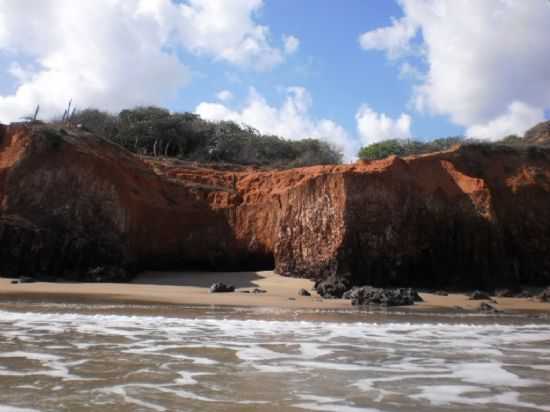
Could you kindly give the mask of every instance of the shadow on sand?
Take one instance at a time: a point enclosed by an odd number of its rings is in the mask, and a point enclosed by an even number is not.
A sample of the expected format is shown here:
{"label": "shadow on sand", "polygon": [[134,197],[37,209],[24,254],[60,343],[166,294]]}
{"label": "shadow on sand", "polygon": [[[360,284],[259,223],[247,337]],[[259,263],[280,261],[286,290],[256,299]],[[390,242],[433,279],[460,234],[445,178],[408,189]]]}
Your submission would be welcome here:
{"label": "shadow on sand", "polygon": [[265,278],[260,274],[263,272],[208,272],[192,271],[170,272],[143,272],[135,277],[131,284],[152,285],[181,286],[209,288],[214,283],[221,282],[235,286],[235,288],[251,288],[259,286],[254,282]]}

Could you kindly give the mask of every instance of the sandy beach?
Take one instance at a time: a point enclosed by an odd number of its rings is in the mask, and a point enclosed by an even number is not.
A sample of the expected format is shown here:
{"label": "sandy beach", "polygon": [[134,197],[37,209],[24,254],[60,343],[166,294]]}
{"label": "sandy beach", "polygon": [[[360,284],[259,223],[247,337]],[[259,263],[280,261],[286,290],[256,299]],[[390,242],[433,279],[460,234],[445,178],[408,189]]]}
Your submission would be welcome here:
{"label": "sandy beach", "polygon": [[[107,301],[112,302],[170,304],[257,307],[267,307],[295,309],[350,309],[351,301],[339,299],[322,299],[313,289],[313,282],[309,280],[283,277],[271,271],[225,273],[191,272],[148,272],[138,275],[131,283],[46,283],[42,282],[13,284],[11,279],[0,278],[0,300],[41,300],[65,302]],[[451,294],[444,296],[427,293],[420,293],[425,302],[415,304],[413,309],[455,309],[476,310],[482,302],[469,300],[467,294]],[[530,298],[494,298],[497,303],[490,303],[497,309],[505,312],[524,311],[550,312],[550,305]],[[236,293],[208,293],[210,285],[219,281],[236,286]],[[310,297],[299,296],[298,291],[303,288],[311,293]],[[265,290],[265,293],[252,293],[255,288]]]}

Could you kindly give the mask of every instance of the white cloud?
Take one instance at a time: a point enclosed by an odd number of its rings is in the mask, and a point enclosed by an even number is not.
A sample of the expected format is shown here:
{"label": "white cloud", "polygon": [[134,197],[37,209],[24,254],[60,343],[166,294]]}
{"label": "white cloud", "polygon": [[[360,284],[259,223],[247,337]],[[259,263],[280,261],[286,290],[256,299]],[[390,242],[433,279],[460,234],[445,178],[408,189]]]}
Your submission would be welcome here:
{"label": "white cloud", "polygon": [[296,53],[299,48],[300,44],[300,40],[296,37],[291,35],[283,35],[283,40],[285,53],[289,55]]}
{"label": "white cloud", "polygon": [[175,19],[174,25],[178,34],[186,48],[197,54],[206,54],[218,59],[241,66],[254,68],[258,70],[267,70],[283,61],[283,54],[281,50],[272,46],[270,38],[270,29],[266,26],[258,24],[254,21],[254,16],[263,5],[263,0],[233,0],[229,1],[211,0],[188,0],[188,2],[178,5],[176,14],[171,11],[165,14],[166,21],[171,17]]}
{"label": "white cloud", "polygon": [[272,134],[295,140],[307,138],[318,138],[334,145],[342,150],[346,160],[351,160],[355,158],[358,148],[358,142],[346,133],[343,127],[328,119],[316,119],[311,116],[310,111],[312,104],[312,99],[307,90],[301,87],[291,87],[286,89],[286,98],[280,107],[270,105],[255,89],[251,89],[245,106],[240,110],[233,110],[220,103],[211,103],[205,102],[198,105],[195,112],[203,118],[214,121],[230,120],[239,123],[249,125],[266,134]]}
{"label": "white cloud", "polygon": [[508,108],[506,113],[485,124],[472,126],[467,129],[466,135],[473,138],[495,140],[501,137],[513,134],[522,135],[530,128],[534,125],[544,120],[544,110],[539,108],[531,107],[521,102],[513,102]]}
{"label": "white cloud", "polygon": [[388,116],[384,113],[378,113],[372,110],[368,105],[364,104],[359,109],[356,115],[357,129],[363,144],[367,145],[389,139],[406,139],[411,137],[411,117],[407,114],[401,114],[398,118],[394,119]]}
{"label": "white cloud", "polygon": [[550,5],[547,0],[512,1],[508,0],[400,0],[405,17],[393,21],[391,26],[362,34],[362,46],[368,49],[386,50],[389,58],[403,57],[410,48],[421,48],[428,67],[425,77],[415,89],[414,100],[417,108],[435,114],[448,115],[453,122],[467,128],[502,133],[510,129],[521,130],[517,126],[496,128],[496,124],[511,123],[518,125],[529,116],[519,115],[521,104],[533,113],[539,113],[550,106],[550,56],[546,39],[550,38]]}
{"label": "white cloud", "polygon": [[188,0],[182,3],[176,3],[169,0],[104,0],[84,1],[62,0],[28,0],[0,1],[0,50],[9,62],[6,71],[17,85],[14,94],[0,96],[0,122],[14,121],[30,112],[37,104],[41,104],[41,116],[46,117],[61,114],[70,98],[80,107],[93,106],[115,111],[125,107],[143,104],[163,104],[190,81],[191,72],[177,56],[176,49],[182,47],[194,53],[201,54],[242,67],[263,70],[283,62],[284,50],[273,47],[270,41],[269,28],[255,23],[255,15],[263,5],[262,0]]}
{"label": "white cloud", "polygon": [[222,90],[216,94],[217,99],[223,102],[229,101],[233,99],[233,94],[228,90]]}
{"label": "white cloud", "polygon": [[359,42],[362,48],[366,50],[385,50],[389,58],[394,59],[413,52],[410,41],[415,35],[418,27],[408,19],[404,18],[399,20],[392,19],[392,25],[388,27],[380,28],[364,33],[359,38]]}
{"label": "white cloud", "polygon": [[[30,112],[39,103],[42,116],[60,115],[70,98],[78,105],[97,106],[111,111],[137,104],[158,103],[170,97],[174,91],[185,85],[189,78],[188,69],[171,53],[163,50],[165,40],[161,27],[151,18],[135,13],[135,2],[104,0],[89,2],[75,2],[71,0],[45,0],[38,2],[21,0],[16,2],[0,2],[0,13],[5,24],[0,41],[0,46],[13,61],[9,72],[19,83],[14,95],[0,96],[0,121],[13,121]],[[34,63],[30,68],[24,67],[17,61],[30,59]]]}

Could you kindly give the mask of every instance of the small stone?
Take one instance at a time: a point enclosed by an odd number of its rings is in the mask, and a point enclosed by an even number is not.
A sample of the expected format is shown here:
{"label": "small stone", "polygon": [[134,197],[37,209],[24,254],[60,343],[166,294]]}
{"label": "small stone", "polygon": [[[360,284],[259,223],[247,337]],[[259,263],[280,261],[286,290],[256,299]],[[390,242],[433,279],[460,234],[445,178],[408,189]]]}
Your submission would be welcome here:
{"label": "small stone", "polygon": [[499,311],[493,306],[487,303],[483,302],[482,302],[479,307],[478,310],[482,312],[489,313],[499,313]]}
{"label": "small stone", "polygon": [[489,294],[485,292],[478,290],[474,290],[476,291],[472,292],[469,298],[469,300],[487,300],[491,301],[491,298]]}
{"label": "small stone", "polygon": [[20,283],[19,280],[13,280],[9,283],[14,284],[19,284]]}
{"label": "small stone", "polygon": [[262,294],[267,293],[267,291],[262,289],[256,288],[254,289],[253,289],[251,293],[256,294]]}
{"label": "small stone", "polygon": [[289,297],[288,300],[291,301],[295,301],[296,299],[292,297]]}
{"label": "small stone", "polygon": [[37,281],[33,278],[24,276],[19,278],[19,283],[33,283]]}
{"label": "small stone", "polygon": [[311,296],[311,293],[307,291],[308,290],[302,288],[302,289],[299,290],[298,293],[299,296]]}
{"label": "small stone", "polygon": [[440,296],[448,296],[448,293],[446,291],[438,290],[439,291],[434,291],[433,294]]}
{"label": "small stone", "polygon": [[223,283],[219,282],[212,284],[209,290],[209,293],[222,293],[233,292],[235,291],[235,287],[231,285],[227,285]]}

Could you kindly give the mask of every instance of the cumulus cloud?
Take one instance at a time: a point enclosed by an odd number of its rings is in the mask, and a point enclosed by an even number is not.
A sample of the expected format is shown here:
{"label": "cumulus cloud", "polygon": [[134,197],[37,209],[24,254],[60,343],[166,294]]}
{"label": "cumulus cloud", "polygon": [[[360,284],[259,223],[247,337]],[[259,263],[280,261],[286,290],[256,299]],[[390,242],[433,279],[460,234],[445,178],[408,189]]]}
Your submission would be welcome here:
{"label": "cumulus cloud", "polygon": [[84,1],[62,0],[20,0],[16,1],[0,1],[0,50],[9,63],[5,71],[18,86],[13,94],[0,96],[0,122],[14,121],[30,112],[39,103],[44,117],[60,114],[70,98],[79,106],[94,106],[115,111],[124,107],[142,104],[163,104],[190,81],[191,72],[177,55],[178,48],[244,68],[266,70],[283,61],[285,52],[271,44],[269,28],[255,22],[255,15],[263,5],[262,0],[188,0],[176,3],[171,0],[104,0]]}
{"label": "cumulus cloud", "polygon": [[[525,119],[542,121],[544,109],[550,107],[550,56],[546,39],[550,38],[550,5],[547,0],[516,1],[504,0],[400,0],[405,17],[393,21],[390,26],[367,32],[361,36],[361,45],[366,49],[385,50],[389,59],[402,58],[414,47],[421,49],[428,68],[414,92],[413,98],[417,109],[435,114],[448,115],[453,122],[477,133],[481,130],[501,134],[513,130],[521,134],[529,125],[525,124]],[[526,109],[530,112],[530,116],[525,115]],[[502,137],[494,134],[493,138]]]}
{"label": "cumulus cloud", "polygon": [[259,70],[267,70],[283,61],[283,55],[281,50],[272,46],[270,38],[270,29],[255,22],[254,16],[263,5],[263,0],[234,0],[230,1],[208,0],[190,0],[177,6],[178,10],[177,14],[165,13],[165,19],[174,18],[177,31],[184,45],[190,50],[198,54],[207,54],[219,59],[241,66],[251,66]]}
{"label": "cumulus cloud", "polygon": [[364,104],[359,109],[356,115],[357,129],[363,145],[367,145],[390,139],[406,139],[411,137],[411,117],[407,114],[402,114],[397,118],[393,119],[384,113],[378,113],[371,109],[368,105]]}
{"label": "cumulus cloud", "polygon": [[223,102],[225,102],[233,99],[233,94],[228,90],[222,90],[216,94],[217,99]]}
{"label": "cumulus cloud", "polygon": [[298,50],[300,45],[300,41],[297,37],[290,35],[283,35],[283,40],[285,53],[290,55],[296,53]]}
{"label": "cumulus cloud", "polygon": [[534,107],[529,106],[521,102],[512,102],[505,113],[485,124],[472,126],[467,129],[466,135],[473,138],[495,140],[501,137],[514,134],[521,135],[528,129],[537,123],[544,119],[544,110]]}
{"label": "cumulus cloud", "polygon": [[[172,92],[185,85],[189,78],[189,70],[172,53],[162,50],[166,40],[159,25],[145,15],[137,14],[131,3],[102,0],[91,2],[76,2],[69,0],[45,0],[38,2],[21,0],[16,2],[0,2],[0,15],[4,25],[0,41],[0,49],[4,49],[7,56],[13,60],[9,72],[19,84],[14,94],[0,97],[0,121],[13,121],[33,110],[40,103],[43,116],[59,115],[70,98],[82,105],[96,106],[111,110],[115,110],[128,105],[154,103],[170,97]],[[25,68],[18,60],[31,60],[35,63]]]}
{"label": "cumulus cloud", "polygon": [[366,50],[383,50],[387,52],[389,58],[394,59],[408,54],[412,52],[412,46],[410,42],[417,32],[417,26],[414,22],[407,18],[403,18],[398,20],[392,18],[392,26],[380,28],[362,34],[359,38],[359,42],[362,48]]}
{"label": "cumulus cloud", "polygon": [[214,121],[228,120],[251,126],[266,134],[272,134],[295,140],[307,138],[317,138],[332,144],[342,150],[346,160],[351,160],[355,158],[358,148],[358,142],[349,135],[342,126],[329,119],[316,119],[311,115],[312,99],[308,91],[301,87],[291,87],[286,89],[286,97],[279,107],[271,105],[255,89],[251,88],[246,104],[239,110],[233,110],[220,103],[204,102],[197,106],[196,111],[202,118]]}

